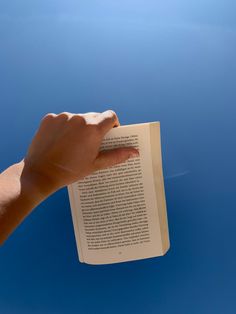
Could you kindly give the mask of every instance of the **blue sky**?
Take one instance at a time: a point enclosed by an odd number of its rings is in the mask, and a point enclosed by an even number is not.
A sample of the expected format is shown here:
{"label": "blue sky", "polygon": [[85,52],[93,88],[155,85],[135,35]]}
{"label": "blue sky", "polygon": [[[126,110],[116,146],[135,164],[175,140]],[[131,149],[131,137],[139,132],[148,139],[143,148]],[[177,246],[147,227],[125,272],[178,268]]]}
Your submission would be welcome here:
{"label": "blue sky", "polygon": [[145,122],[157,120],[161,121],[164,172],[171,242],[171,249],[165,257],[134,262],[96,267],[78,263],[67,192],[64,188],[37,207],[0,250],[0,312],[4,314],[52,313],[111,314],[121,313],[173,314],[236,313],[235,292],[235,236],[235,159],[236,49],[236,1],[162,1],[133,0],[119,1],[15,1],[0,1],[0,91],[1,121],[0,128],[1,148],[0,171],[23,157],[40,120],[45,113],[67,111],[76,112],[101,111],[111,108],[115,110],[123,124]]}

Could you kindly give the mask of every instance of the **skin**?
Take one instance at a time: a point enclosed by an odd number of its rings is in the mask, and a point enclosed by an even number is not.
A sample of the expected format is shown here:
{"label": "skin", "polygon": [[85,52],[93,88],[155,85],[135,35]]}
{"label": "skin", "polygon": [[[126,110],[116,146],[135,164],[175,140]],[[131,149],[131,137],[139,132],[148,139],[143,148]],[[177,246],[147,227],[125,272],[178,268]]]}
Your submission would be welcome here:
{"label": "skin", "polygon": [[104,136],[111,128],[119,126],[119,121],[117,115],[111,109],[102,113],[97,113],[75,114],[65,112],[58,114],[49,113],[43,118],[24,159],[8,168],[0,174],[0,245],[4,242],[13,231],[25,218],[32,210],[50,195],[59,189],[85,177],[95,171],[103,169],[126,161],[128,158],[137,157],[139,153],[135,148],[127,147],[104,151],[99,151],[102,140]]}

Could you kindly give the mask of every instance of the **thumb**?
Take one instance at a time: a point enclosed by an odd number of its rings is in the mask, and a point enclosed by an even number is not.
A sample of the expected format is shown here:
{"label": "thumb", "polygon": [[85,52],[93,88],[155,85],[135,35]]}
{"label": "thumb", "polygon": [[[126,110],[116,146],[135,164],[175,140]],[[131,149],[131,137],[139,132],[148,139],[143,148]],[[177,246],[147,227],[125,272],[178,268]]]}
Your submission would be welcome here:
{"label": "thumb", "polygon": [[104,150],[100,152],[94,162],[94,165],[96,170],[100,170],[106,168],[111,167],[115,165],[126,161],[127,159],[132,158],[139,157],[139,153],[138,150],[132,147],[123,147],[121,148],[117,148],[110,150]]}

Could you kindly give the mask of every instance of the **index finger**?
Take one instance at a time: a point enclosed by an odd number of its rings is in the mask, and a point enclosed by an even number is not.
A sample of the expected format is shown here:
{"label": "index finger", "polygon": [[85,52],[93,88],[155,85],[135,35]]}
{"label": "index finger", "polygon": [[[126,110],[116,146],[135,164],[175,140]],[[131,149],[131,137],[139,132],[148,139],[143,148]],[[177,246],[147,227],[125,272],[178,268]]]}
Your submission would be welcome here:
{"label": "index finger", "polygon": [[101,129],[102,133],[105,135],[108,131],[114,127],[120,126],[120,123],[116,113],[112,110],[109,110],[105,111],[99,115],[99,120],[98,124]]}

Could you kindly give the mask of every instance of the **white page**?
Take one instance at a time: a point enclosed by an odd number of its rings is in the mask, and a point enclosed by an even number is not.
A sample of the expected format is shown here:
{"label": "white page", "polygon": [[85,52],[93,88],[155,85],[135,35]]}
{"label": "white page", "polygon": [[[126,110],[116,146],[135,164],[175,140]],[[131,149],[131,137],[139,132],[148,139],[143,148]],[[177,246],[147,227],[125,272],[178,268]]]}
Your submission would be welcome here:
{"label": "white page", "polygon": [[[107,134],[104,140],[105,146],[110,148],[113,142],[112,138],[116,137],[115,146],[124,146],[124,143],[133,144],[140,150],[140,158],[131,159],[125,163],[106,169],[99,171],[72,185],[73,195],[74,201],[72,205],[72,211],[76,211],[75,215],[77,219],[73,219],[75,228],[79,230],[79,242],[77,238],[77,243],[80,247],[80,260],[92,264],[103,264],[145,258],[162,255],[162,246],[153,175],[150,142],[150,138],[149,123],[145,124],[126,126],[113,129]],[[127,190],[127,181],[124,184],[124,180],[130,181],[132,195],[126,194]],[[132,174],[135,168],[139,173]],[[135,192],[139,196],[135,199]],[[136,187],[140,184],[140,189]],[[118,203],[115,202],[117,197]],[[144,202],[141,194],[143,194]],[[119,231],[119,223],[121,227]]]}

